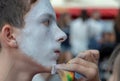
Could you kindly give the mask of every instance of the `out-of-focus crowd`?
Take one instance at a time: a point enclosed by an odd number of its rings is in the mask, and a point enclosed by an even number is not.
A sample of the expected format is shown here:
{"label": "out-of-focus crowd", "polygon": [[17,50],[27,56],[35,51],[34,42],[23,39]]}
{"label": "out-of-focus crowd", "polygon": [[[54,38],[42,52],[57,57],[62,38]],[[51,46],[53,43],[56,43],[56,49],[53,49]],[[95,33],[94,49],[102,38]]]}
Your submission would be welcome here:
{"label": "out-of-focus crowd", "polygon": [[[78,18],[74,19],[73,19],[69,13],[65,13],[61,14],[59,18],[58,19],[58,24],[61,29],[65,32],[68,37],[67,40],[62,43],[62,54],[58,60],[58,63],[65,63],[67,62],[74,57],[79,53],[86,50],[91,49],[96,49],[100,51],[100,59],[99,64],[100,76],[102,81],[108,81],[108,79],[111,73],[107,71],[110,70],[111,67],[108,67],[108,59],[115,48],[120,42],[120,23],[119,25],[120,19],[120,15],[113,20],[105,20],[101,19],[101,15],[100,15],[99,11],[95,10],[89,17],[86,10],[82,10],[81,14]],[[54,81],[53,79],[52,81]]]}

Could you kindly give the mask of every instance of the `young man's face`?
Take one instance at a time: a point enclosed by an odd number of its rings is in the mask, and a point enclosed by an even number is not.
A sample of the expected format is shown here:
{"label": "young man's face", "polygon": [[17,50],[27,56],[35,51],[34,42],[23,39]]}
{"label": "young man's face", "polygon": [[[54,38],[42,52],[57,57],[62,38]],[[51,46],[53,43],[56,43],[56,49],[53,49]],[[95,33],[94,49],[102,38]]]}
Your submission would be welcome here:
{"label": "young man's face", "polygon": [[60,46],[61,42],[62,42],[66,39],[66,35],[59,29],[56,23],[56,19],[54,11],[51,5],[49,0],[38,0],[32,7],[30,11],[29,11],[25,17],[25,26],[22,30],[21,33],[21,35],[17,37],[17,41],[21,50],[27,55],[32,57],[36,62],[42,64],[46,66],[49,66],[56,63],[57,58],[59,55]]}

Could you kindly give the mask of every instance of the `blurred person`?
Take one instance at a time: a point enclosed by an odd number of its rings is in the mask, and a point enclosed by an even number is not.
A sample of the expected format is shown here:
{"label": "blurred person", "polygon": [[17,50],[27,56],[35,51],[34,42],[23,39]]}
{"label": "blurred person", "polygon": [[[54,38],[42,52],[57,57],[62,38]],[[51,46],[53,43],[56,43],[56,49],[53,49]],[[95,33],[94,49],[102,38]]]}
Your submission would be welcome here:
{"label": "blurred person", "polygon": [[70,60],[71,59],[72,59],[71,49],[70,38],[69,39],[70,35],[70,24],[72,19],[71,18],[70,14],[68,13],[65,13],[61,14],[59,19],[58,24],[62,31],[65,32],[66,36],[67,34],[67,39],[61,44],[62,48],[62,52],[63,56],[66,60],[64,60],[64,63]]}
{"label": "blurred person", "polygon": [[75,20],[71,23],[70,34],[70,38],[71,48],[74,55],[75,56],[81,51],[87,50],[88,48],[88,33],[87,22],[86,24],[88,17],[88,15],[86,10],[82,10],[81,13],[80,17]]}
{"label": "blurred person", "polygon": [[99,11],[96,10],[92,12],[91,16],[88,20],[88,24],[87,22],[88,26],[88,28],[89,32],[88,30],[89,34],[89,46],[88,44],[89,49],[99,49],[101,40],[102,30],[103,32],[103,27],[102,22],[100,18],[100,14]]}
{"label": "blurred person", "polygon": [[[107,67],[106,67],[108,64],[108,60],[110,57],[112,53],[116,46],[116,44],[115,40],[116,42],[115,33],[113,30],[114,29],[108,29],[110,30],[106,29],[106,31],[104,28],[104,31],[102,35],[102,40],[101,45],[99,50],[100,52],[100,63],[99,61],[100,69],[100,73],[101,79],[102,81],[106,81],[108,78],[108,74],[109,76],[107,69]],[[108,28],[107,25],[106,27]]]}
{"label": "blurred person", "polygon": [[[56,19],[54,11],[51,5],[49,0],[0,0],[0,46],[1,44],[0,53],[0,81],[32,81],[33,77],[35,76],[35,80],[43,81],[45,80],[39,77],[40,76],[36,77],[35,75],[39,73],[50,73],[51,71],[51,66],[56,63],[56,61],[60,53],[60,44],[66,39],[66,35],[60,30],[56,24]],[[98,52],[96,51],[91,50],[86,52],[81,57],[80,53],[75,59],[71,60],[70,64],[63,64],[56,65],[56,69],[61,69],[69,71],[77,72],[85,75],[88,80],[100,81],[99,79],[97,65],[98,60],[99,56]],[[84,59],[87,57],[89,59]],[[91,55],[93,56],[95,57],[91,57]],[[86,72],[87,69],[87,74]],[[91,72],[92,69],[92,74]]]}
{"label": "blurred person", "polygon": [[[113,51],[116,46],[116,41],[115,32],[113,31],[109,31],[107,32],[103,32],[102,37],[102,41],[100,49],[99,48],[101,55],[101,59],[102,59],[107,56],[107,57],[110,56],[110,55]],[[105,54],[106,54],[106,55],[105,56]]]}
{"label": "blurred person", "polygon": [[115,43],[115,33],[113,32],[104,32],[103,35],[103,43]]}
{"label": "blurred person", "polygon": [[70,45],[69,41],[70,29],[71,17],[69,13],[65,13],[61,14],[59,19],[58,24],[62,31],[63,30],[65,32],[68,38],[62,43],[63,47],[63,49],[68,50],[70,50]]}
{"label": "blurred person", "polygon": [[120,42],[120,8],[118,14],[118,15],[115,20],[114,30],[115,30],[116,39],[116,43],[119,44]]}

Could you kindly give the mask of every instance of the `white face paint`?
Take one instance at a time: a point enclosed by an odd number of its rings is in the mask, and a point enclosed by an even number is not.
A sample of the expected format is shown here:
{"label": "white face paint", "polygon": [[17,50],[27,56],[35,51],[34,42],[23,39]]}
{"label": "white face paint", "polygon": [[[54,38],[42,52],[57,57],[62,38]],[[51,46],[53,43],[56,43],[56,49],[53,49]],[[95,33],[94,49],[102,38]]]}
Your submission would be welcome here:
{"label": "white face paint", "polygon": [[17,41],[21,50],[26,54],[31,57],[38,63],[46,66],[51,66],[52,64],[56,64],[56,60],[58,56],[59,55],[54,52],[56,50],[60,50],[60,45],[62,41],[62,40],[60,42],[60,39],[62,39],[65,40],[66,38],[65,32],[64,34],[58,27],[56,23],[56,19],[54,11],[51,5],[49,0],[38,0],[37,4],[36,2],[35,4],[27,14],[25,18],[25,26],[22,30],[21,34],[18,38],[17,36]]}

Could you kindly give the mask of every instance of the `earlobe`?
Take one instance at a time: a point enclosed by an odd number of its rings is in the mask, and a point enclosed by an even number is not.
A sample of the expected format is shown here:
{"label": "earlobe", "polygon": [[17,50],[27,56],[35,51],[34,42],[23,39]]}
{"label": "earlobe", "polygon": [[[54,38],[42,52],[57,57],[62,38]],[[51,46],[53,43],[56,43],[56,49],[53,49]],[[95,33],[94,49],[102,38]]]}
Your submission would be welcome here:
{"label": "earlobe", "polygon": [[13,39],[10,43],[10,46],[15,47],[17,47],[17,42],[14,40]]}

